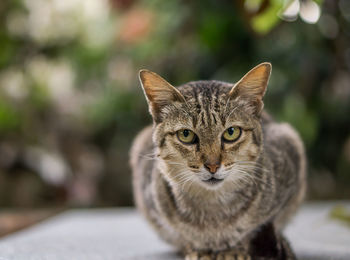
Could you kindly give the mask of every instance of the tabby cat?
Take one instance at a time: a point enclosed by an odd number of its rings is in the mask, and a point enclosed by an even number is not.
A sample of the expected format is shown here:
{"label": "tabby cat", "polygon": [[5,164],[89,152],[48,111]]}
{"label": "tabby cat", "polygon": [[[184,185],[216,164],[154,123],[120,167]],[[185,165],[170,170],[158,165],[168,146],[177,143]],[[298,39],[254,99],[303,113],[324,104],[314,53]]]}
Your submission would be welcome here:
{"label": "tabby cat", "polygon": [[303,200],[306,185],[305,174],[305,156],[302,142],[293,128],[285,123],[276,123],[263,109],[263,101],[271,71],[271,63],[262,63],[251,70],[235,84],[216,81],[193,81],[175,88],[157,74],[147,70],[140,70],[140,79],[153,119],[153,126],[146,127],[136,138],[131,150],[131,164],[133,172],[133,186],[136,205],[162,238],[183,252],[186,259],[294,259],[294,255],[281,234],[281,230]]}

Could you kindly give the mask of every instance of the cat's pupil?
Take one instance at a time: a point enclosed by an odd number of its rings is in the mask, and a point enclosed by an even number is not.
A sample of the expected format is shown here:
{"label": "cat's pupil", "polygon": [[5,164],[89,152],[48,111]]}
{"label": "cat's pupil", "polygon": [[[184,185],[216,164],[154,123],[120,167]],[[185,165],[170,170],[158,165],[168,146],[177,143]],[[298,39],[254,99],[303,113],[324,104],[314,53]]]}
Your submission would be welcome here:
{"label": "cat's pupil", "polygon": [[184,137],[188,137],[189,133],[189,130],[183,130],[183,133]]}
{"label": "cat's pupil", "polygon": [[229,129],[227,130],[229,135],[232,135],[234,132],[234,128],[233,127],[229,127],[231,128],[227,128]]}

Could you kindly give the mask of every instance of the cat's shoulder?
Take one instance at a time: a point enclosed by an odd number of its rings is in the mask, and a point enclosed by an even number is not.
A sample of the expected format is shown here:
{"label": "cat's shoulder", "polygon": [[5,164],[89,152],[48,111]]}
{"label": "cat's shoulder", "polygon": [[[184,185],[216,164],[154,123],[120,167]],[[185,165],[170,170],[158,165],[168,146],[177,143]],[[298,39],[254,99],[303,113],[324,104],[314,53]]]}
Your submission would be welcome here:
{"label": "cat's shoulder", "polygon": [[278,146],[283,146],[284,148],[289,147],[297,150],[299,154],[304,154],[304,146],[300,136],[296,130],[288,123],[284,122],[279,122],[275,121],[273,117],[269,114],[267,112],[263,112],[261,116],[261,121],[265,143],[265,145],[274,144]]}
{"label": "cat's shoulder", "polygon": [[138,161],[141,154],[144,154],[153,149],[152,135],[153,131],[153,127],[154,126],[150,125],[141,130],[134,140],[130,150],[130,160],[131,166],[132,166],[136,165]]}

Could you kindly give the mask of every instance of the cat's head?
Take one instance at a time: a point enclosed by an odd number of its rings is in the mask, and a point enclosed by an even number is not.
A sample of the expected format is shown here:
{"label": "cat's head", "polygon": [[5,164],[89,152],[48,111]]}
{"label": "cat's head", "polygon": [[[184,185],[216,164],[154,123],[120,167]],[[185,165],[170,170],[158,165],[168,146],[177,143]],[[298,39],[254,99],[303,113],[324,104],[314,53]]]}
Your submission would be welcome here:
{"label": "cat's head", "polygon": [[155,144],[158,163],[166,177],[173,185],[188,187],[194,186],[209,189],[219,189],[223,185],[230,186],[246,180],[248,172],[254,171],[257,166],[256,162],[261,152],[262,146],[262,131],[260,121],[260,117],[263,107],[262,99],[265,93],[271,70],[271,63],[262,63],[251,70],[239,81],[235,84],[226,83],[217,81],[200,81],[190,82],[175,88],[155,73],[145,70],[140,70],[140,79],[149,105],[149,109],[154,121],[154,129],[153,140]]}

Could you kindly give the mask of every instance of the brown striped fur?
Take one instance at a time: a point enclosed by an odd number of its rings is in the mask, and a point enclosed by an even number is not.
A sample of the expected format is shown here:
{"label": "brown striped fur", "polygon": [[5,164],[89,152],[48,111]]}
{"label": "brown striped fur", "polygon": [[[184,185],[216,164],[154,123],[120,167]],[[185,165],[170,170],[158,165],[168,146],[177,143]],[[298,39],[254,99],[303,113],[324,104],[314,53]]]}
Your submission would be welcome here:
{"label": "brown striped fur", "polygon": [[[261,257],[265,259],[293,259],[292,254],[286,258],[258,255],[265,250],[257,250],[260,230],[272,230],[278,234],[270,237],[280,237],[281,230],[300,204],[305,192],[305,158],[303,145],[297,133],[287,124],[276,123],[263,109],[262,99],[266,90],[271,68],[270,63],[264,63],[249,71],[236,85],[218,81],[200,81],[190,82],[175,88],[155,73],[147,71],[140,71],[140,77],[154,122],[153,126],[146,127],[136,138],[131,151],[131,164],[133,172],[133,185],[136,205],[154,227],[161,237],[181,250],[187,255],[187,259],[206,259],[217,259],[235,254],[253,259]],[[204,166],[205,161],[217,161],[221,165],[214,176],[224,180],[214,185],[203,181],[212,175]],[[198,137],[198,142],[190,145],[181,143],[175,133],[182,129],[191,129]],[[237,142],[227,143],[221,138],[224,131],[231,126],[240,127],[243,132]],[[271,243],[276,249],[278,244],[287,245],[286,241],[282,238]],[[267,225],[271,225],[270,229],[262,229]],[[286,245],[285,251],[289,251]]]}

